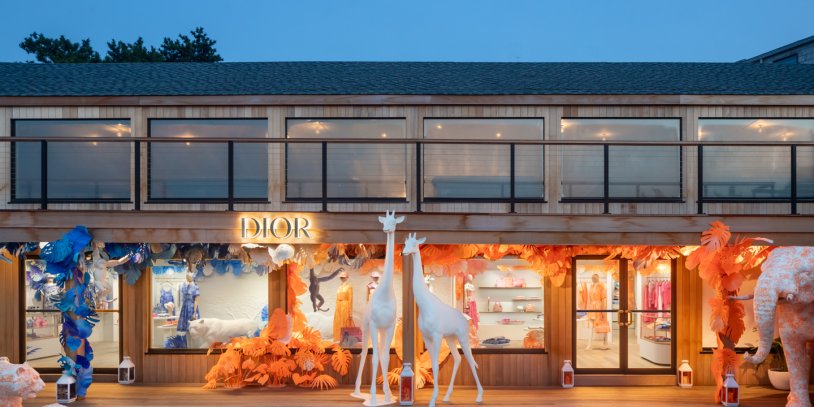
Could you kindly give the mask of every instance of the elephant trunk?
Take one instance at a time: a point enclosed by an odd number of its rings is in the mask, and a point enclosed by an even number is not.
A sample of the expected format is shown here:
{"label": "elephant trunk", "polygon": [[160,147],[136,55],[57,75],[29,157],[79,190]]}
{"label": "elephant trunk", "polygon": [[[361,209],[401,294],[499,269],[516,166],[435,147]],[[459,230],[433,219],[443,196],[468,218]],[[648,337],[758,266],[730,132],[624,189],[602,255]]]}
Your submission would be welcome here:
{"label": "elephant trunk", "polygon": [[777,306],[779,295],[777,289],[770,279],[759,279],[755,289],[754,300],[754,312],[759,331],[759,336],[760,340],[758,349],[755,355],[746,355],[744,360],[755,364],[759,364],[763,362],[769,354],[774,337],[775,323],[775,311]]}

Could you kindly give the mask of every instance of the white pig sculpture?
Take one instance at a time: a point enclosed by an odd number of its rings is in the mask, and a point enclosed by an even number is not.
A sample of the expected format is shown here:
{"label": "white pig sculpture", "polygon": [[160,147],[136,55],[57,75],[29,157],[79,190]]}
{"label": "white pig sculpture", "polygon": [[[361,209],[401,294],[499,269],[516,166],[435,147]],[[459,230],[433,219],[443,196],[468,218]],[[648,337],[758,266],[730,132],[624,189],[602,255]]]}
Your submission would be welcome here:
{"label": "white pig sculpture", "polygon": [[258,321],[251,319],[245,319],[225,320],[214,318],[201,318],[201,319],[190,321],[189,326],[189,332],[190,338],[193,342],[202,347],[209,346],[215,342],[228,342],[231,338],[245,336],[251,336],[255,333],[259,326]]}
{"label": "white pig sculpture", "polygon": [[8,357],[0,357],[0,407],[15,407],[22,406],[22,400],[35,398],[37,393],[43,390],[45,385],[37,371],[35,370],[26,363],[19,365],[10,363]]}

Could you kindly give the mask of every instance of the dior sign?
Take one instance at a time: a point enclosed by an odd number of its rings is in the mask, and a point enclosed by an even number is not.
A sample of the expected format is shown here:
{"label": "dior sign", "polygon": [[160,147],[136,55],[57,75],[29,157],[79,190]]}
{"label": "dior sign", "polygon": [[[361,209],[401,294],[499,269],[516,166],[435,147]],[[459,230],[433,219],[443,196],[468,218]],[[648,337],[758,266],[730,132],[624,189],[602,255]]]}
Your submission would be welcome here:
{"label": "dior sign", "polygon": [[244,239],[267,238],[272,237],[278,239],[298,239],[303,238],[312,239],[309,230],[310,222],[307,218],[301,217],[265,217],[261,218],[247,217],[241,218],[241,235]]}

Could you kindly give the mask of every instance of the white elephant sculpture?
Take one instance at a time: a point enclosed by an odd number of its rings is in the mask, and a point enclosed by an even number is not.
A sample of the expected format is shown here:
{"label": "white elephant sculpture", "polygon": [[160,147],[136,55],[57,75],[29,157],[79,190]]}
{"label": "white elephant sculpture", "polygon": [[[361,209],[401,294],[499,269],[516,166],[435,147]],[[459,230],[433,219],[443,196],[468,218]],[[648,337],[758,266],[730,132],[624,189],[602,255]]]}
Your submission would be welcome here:
{"label": "white elephant sculpture", "polygon": [[783,344],[785,356],[789,367],[791,389],[787,401],[787,406],[801,406],[812,407],[808,392],[811,362],[814,351],[814,247],[782,247],[772,251],[761,267],[762,272],[758,279],[754,295],[754,315],[759,328],[760,342],[756,355],[744,355],[745,361],[757,364],[762,363],[769,354],[776,324]]}
{"label": "white elephant sculpture", "polygon": [[5,407],[11,407],[22,406],[23,399],[28,399],[35,398],[37,393],[43,390],[45,386],[38,373],[38,372],[25,363],[19,365],[10,363],[7,357],[2,357],[0,360],[0,406]]}

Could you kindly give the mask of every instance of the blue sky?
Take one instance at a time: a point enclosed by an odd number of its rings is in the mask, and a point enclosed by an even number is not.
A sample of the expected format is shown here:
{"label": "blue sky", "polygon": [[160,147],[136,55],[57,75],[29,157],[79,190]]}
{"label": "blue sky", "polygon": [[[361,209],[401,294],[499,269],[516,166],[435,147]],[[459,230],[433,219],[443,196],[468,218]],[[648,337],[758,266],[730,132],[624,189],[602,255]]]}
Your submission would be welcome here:
{"label": "blue sky", "polygon": [[17,46],[25,36],[35,31],[51,36],[63,34],[75,41],[87,37],[103,56],[108,39],[131,41],[142,35],[147,43],[158,45],[164,36],[174,37],[202,25],[217,42],[217,48],[226,61],[321,60],[452,61],[672,61],[729,62],[749,57],[814,34],[814,1],[810,0],[512,0],[494,1],[472,0],[399,1],[299,0],[282,1],[238,0],[145,0],[133,1],[91,0],[5,1],[0,29],[0,61],[34,60]]}

